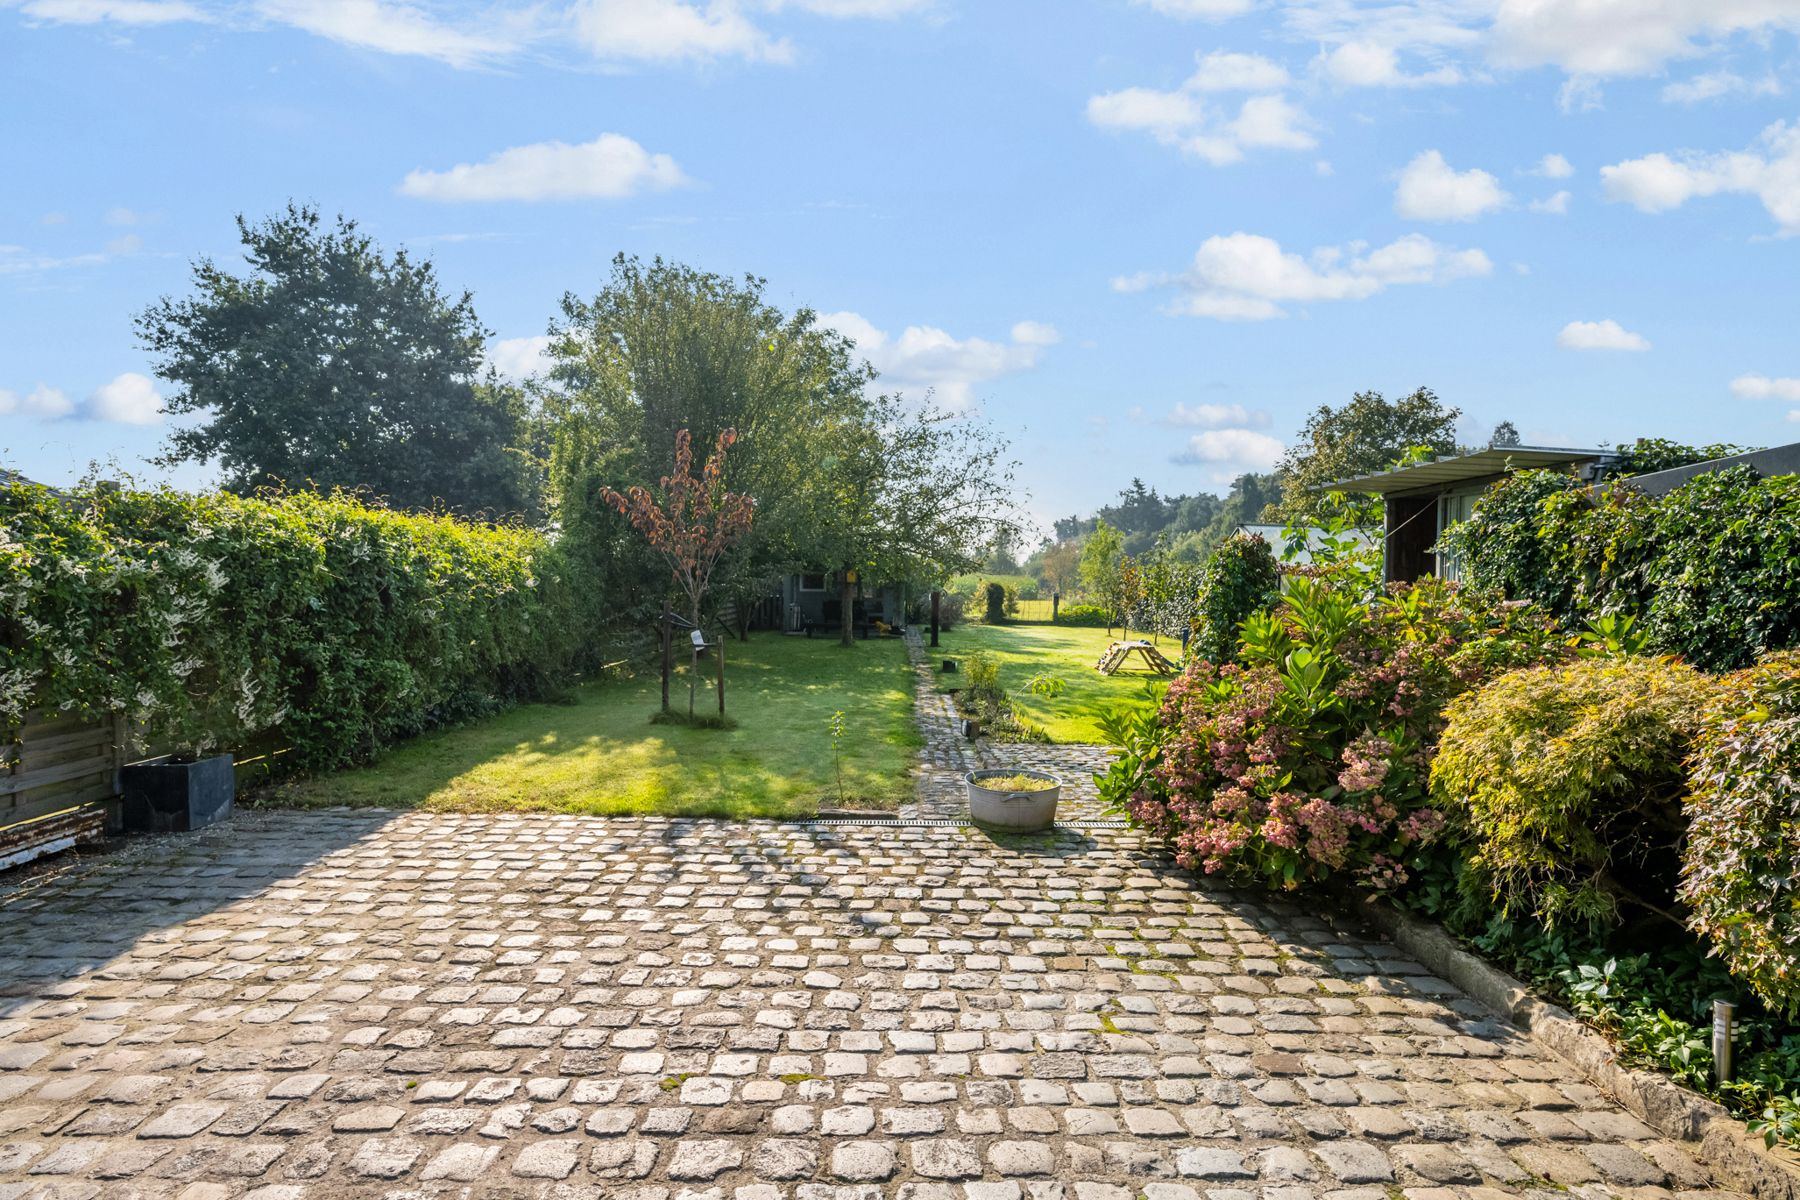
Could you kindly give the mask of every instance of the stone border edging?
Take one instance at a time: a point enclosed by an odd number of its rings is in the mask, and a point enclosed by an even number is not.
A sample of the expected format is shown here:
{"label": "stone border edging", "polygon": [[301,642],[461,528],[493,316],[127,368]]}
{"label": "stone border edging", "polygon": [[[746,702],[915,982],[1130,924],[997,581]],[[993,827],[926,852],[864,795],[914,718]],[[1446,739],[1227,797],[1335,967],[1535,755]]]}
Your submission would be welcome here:
{"label": "stone border edging", "polygon": [[1370,923],[1423,965],[1501,1015],[1570,1064],[1664,1136],[1687,1145],[1725,1183],[1752,1193],[1760,1200],[1800,1200],[1800,1163],[1768,1148],[1723,1107],[1659,1075],[1621,1065],[1613,1045],[1566,1010],[1538,999],[1524,984],[1457,944],[1450,935],[1378,898],[1364,898],[1359,907]]}

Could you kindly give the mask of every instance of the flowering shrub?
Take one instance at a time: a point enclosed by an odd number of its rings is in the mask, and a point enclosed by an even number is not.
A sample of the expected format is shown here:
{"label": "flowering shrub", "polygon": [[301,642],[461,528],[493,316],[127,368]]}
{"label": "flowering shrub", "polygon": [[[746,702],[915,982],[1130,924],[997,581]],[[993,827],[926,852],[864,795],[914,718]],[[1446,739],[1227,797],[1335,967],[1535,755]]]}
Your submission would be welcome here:
{"label": "flowering shrub", "polygon": [[289,746],[294,764],[316,769],[365,756],[384,743],[506,700],[537,694],[567,675],[583,636],[561,553],[532,532],[368,509],[346,497],[299,494],[269,499],[96,488],[61,497],[37,486],[0,486],[0,726],[36,709],[91,715],[122,714],[141,725],[148,741],[191,751],[240,746],[261,734]]}
{"label": "flowering shrub", "polygon": [[1792,1014],[1800,1012],[1800,887],[1795,865],[1800,859],[1800,652],[1786,652],[1721,679],[1703,713],[1690,765],[1689,822],[1680,895],[1690,908],[1690,925],[1713,942],[1724,963],[1773,1008]]}
{"label": "flowering shrub", "polygon": [[1444,818],[1427,804],[1426,772],[1446,701],[1501,669],[1561,654],[1546,620],[1521,604],[1483,607],[1441,581],[1395,586],[1368,598],[1363,577],[1355,573],[1296,579],[1272,611],[1245,620],[1237,664],[1220,666],[1198,659],[1169,687],[1154,727],[1118,725],[1128,740],[1119,761],[1102,783],[1102,794],[1138,825],[1165,837],[1182,865],[1288,888],[1346,873],[1367,887],[1386,888],[1406,881],[1409,866],[1440,833]]}
{"label": "flowering shrub", "polygon": [[1673,886],[1674,849],[1680,834],[1681,763],[1708,685],[1705,676],[1682,664],[1659,658],[1605,657],[1512,672],[1453,702],[1431,771],[1432,794],[1454,823],[1470,835],[1472,854],[1464,886],[1484,890],[1502,913],[1522,908],[1547,925],[1572,919],[1606,923],[1616,919],[1620,896],[1661,907]]}

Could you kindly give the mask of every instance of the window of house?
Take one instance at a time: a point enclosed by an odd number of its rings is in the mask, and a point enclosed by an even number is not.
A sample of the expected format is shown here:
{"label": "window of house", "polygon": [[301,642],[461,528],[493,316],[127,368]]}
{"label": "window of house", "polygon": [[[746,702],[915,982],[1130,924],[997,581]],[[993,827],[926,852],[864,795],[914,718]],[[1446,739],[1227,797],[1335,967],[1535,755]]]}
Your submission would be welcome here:
{"label": "window of house", "polygon": [[827,578],[822,572],[817,574],[801,574],[800,579],[800,590],[804,592],[822,592],[826,590]]}

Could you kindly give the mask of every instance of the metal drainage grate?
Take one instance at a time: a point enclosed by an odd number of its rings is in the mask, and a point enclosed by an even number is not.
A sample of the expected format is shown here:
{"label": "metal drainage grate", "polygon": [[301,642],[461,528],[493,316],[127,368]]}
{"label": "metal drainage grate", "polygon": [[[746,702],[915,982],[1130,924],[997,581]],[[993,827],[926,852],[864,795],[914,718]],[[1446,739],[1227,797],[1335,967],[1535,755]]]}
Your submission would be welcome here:
{"label": "metal drainage grate", "polygon": [[[972,828],[974,823],[965,818],[913,818],[909,819],[843,818],[822,818],[798,821],[793,823],[806,828],[843,827],[876,828]],[[1052,830],[1123,830],[1129,827],[1124,820],[1094,818],[1057,822]]]}

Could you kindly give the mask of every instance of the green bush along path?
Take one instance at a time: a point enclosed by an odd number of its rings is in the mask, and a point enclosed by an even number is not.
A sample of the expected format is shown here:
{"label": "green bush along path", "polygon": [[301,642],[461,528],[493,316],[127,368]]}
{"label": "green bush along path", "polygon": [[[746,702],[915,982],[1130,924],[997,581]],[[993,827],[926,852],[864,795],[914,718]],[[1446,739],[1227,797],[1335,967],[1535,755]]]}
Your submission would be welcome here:
{"label": "green bush along path", "polygon": [[[420,807],[444,811],[543,811],[596,814],[650,813],[743,818],[804,816],[837,802],[829,722],[834,711],[845,713],[845,734],[840,742],[846,805],[890,810],[910,795],[914,750],[921,742],[913,721],[912,674],[900,639],[869,640],[848,650],[828,640],[791,638],[765,633],[727,647],[727,710],[737,727],[721,730],[651,722],[659,707],[659,683],[653,667],[627,679],[591,683],[574,690],[572,704],[527,704],[485,721],[421,737],[392,751],[371,766],[292,783],[263,794],[279,804]],[[696,712],[716,713],[716,701],[708,686],[714,664],[704,660]],[[688,682],[684,672],[672,684],[671,706],[685,714]]]}

